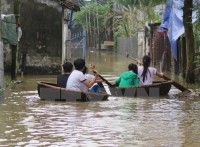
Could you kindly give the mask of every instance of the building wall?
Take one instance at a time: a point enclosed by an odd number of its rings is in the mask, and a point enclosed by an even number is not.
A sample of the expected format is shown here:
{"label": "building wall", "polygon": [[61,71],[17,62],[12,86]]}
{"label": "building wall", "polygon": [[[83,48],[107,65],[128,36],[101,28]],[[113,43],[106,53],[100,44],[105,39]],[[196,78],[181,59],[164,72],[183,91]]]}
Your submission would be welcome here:
{"label": "building wall", "polygon": [[[19,43],[18,61],[19,71],[23,60],[26,66],[46,66],[57,65],[61,63],[62,41],[62,27],[61,16],[62,14],[60,10],[61,6],[57,3],[54,2],[50,3],[51,0],[45,1],[48,3],[40,2],[37,0],[20,0],[20,16],[19,18],[20,22],[20,26],[22,30],[22,36]],[[14,0],[1,0],[2,5],[1,10],[2,14],[13,14]],[[4,47],[5,72],[10,72],[11,58],[11,51],[8,45]],[[27,59],[21,59],[25,57]]]}
{"label": "building wall", "polygon": [[[62,35],[61,28],[62,30],[61,19],[61,6],[53,0],[48,0],[45,4],[44,0],[22,0],[24,1],[20,1],[20,24],[22,31],[22,37],[19,43],[19,51],[21,52],[25,51],[29,54],[33,55],[39,53],[43,54],[43,55],[47,54],[50,56],[56,56],[61,57]],[[13,14],[14,1],[12,0],[1,0],[2,5],[1,9],[1,13],[4,14]]]}
{"label": "building wall", "polygon": [[[21,50],[26,52],[32,54],[40,53],[45,55],[47,54],[50,56],[61,56],[62,35],[61,28],[62,30],[61,19],[61,12],[54,8],[55,7],[50,7],[46,4],[44,3],[40,3],[33,1],[28,1],[30,0],[26,1],[21,1],[20,18],[20,22],[23,34],[20,42]],[[54,6],[57,7],[57,5]]]}
{"label": "building wall", "polygon": [[4,14],[9,14],[13,13],[13,9],[14,1],[12,0],[1,0],[1,13]]}

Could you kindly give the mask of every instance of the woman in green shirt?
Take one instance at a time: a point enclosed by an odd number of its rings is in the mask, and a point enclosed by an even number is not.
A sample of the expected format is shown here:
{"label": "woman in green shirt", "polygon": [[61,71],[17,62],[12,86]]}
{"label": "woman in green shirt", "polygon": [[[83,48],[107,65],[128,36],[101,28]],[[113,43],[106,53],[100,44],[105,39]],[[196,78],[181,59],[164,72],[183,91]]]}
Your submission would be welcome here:
{"label": "woman in green shirt", "polygon": [[119,85],[119,87],[133,86],[137,86],[139,85],[139,81],[140,81],[137,75],[138,73],[138,69],[137,65],[136,65],[132,63],[128,65],[128,70],[130,71],[123,72],[120,76],[119,78],[114,81],[116,85]]}

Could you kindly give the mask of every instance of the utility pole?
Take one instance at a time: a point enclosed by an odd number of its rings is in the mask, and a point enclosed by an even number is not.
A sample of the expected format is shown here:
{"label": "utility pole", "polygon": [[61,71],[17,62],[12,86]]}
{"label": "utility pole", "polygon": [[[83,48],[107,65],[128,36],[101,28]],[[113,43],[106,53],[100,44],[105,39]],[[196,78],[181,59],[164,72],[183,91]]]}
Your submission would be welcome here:
{"label": "utility pole", "polygon": [[[18,47],[18,43],[15,44],[17,45],[11,45],[12,55],[11,71],[11,78],[12,80],[16,80],[17,68],[17,61]],[[14,3],[14,12],[16,20],[16,27],[17,25],[16,30],[16,31],[18,35],[18,31],[19,17],[19,11],[20,7],[19,6],[20,0],[15,0]],[[17,38],[16,40],[18,41]]]}
{"label": "utility pole", "polygon": [[82,57],[85,61],[86,57],[86,30],[84,28],[83,32],[83,36],[82,47]]}
{"label": "utility pole", "polygon": [[2,29],[2,24],[1,11],[1,7],[2,5],[1,0],[0,1],[0,91],[3,86],[4,88],[4,62],[3,51],[3,47],[2,34],[1,35]]}
{"label": "utility pole", "polygon": [[66,22],[65,19],[65,15],[66,11],[64,6],[62,6],[62,64],[65,62],[66,58],[67,55],[65,54],[67,53],[66,50],[66,42],[67,34],[68,32],[66,31],[68,31],[67,28]]}

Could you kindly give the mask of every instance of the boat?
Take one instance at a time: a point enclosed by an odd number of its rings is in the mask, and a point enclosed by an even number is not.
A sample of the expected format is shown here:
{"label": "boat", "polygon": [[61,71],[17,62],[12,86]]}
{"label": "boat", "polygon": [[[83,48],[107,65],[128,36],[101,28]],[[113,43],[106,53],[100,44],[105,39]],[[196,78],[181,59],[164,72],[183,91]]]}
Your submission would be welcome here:
{"label": "boat", "polygon": [[149,85],[134,86],[122,87],[109,87],[109,88],[111,95],[115,96],[124,97],[158,97],[166,95],[168,95],[169,90],[171,89],[172,81],[154,81],[153,84]]}
{"label": "boat", "polygon": [[47,82],[39,81],[38,83],[37,81],[37,86],[38,94],[41,100],[50,101],[60,101],[69,102],[76,101],[80,102],[95,101],[106,101],[110,95],[106,93],[102,83],[100,85],[100,92],[96,93],[92,92],[85,92],[72,90],[68,90],[64,88],[58,87],[57,84],[49,82]]}

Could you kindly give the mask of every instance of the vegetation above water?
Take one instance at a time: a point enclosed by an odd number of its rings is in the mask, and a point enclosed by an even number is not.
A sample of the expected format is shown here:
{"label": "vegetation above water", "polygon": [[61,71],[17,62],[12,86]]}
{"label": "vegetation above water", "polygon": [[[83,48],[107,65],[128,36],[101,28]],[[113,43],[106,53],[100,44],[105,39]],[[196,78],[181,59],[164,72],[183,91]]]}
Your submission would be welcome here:
{"label": "vegetation above water", "polygon": [[[166,0],[125,0],[127,1],[121,0],[115,0],[120,4],[122,9],[113,9],[113,1],[110,0],[107,5],[101,7],[105,7],[110,6],[110,10],[105,13],[103,20],[106,28],[110,27],[114,30],[114,34],[115,48],[116,46],[117,38],[123,36],[130,37],[137,33],[139,28],[143,28],[147,23],[151,22],[155,23],[156,22],[160,22],[162,17],[159,13],[155,11],[155,6],[159,4],[165,4]],[[194,57],[195,52],[199,52],[199,35],[200,35],[199,31],[195,31],[200,29],[199,24],[198,26],[199,21],[195,24],[193,26],[191,20],[192,10],[196,9],[198,12],[200,8],[199,5],[191,5],[196,0],[184,0],[183,15],[183,20],[185,31],[184,37],[186,38],[186,59],[186,63],[185,78],[188,83],[195,83],[195,74],[198,81],[198,76],[200,72],[200,66],[199,55],[196,57]],[[90,9],[97,4],[90,3],[83,7],[85,16],[89,16],[93,20],[98,19],[98,14],[95,9]],[[82,16],[83,12],[77,12],[76,22],[81,21],[82,26],[85,28],[89,22],[89,26],[92,26],[89,21]],[[85,22],[84,23],[80,20],[84,18]],[[193,28],[195,29],[194,31],[195,34],[193,36]],[[95,24],[93,28],[95,31]],[[93,25],[96,22],[92,22]],[[101,24],[101,25],[103,29],[102,22]],[[196,63],[196,66],[193,64]],[[102,20],[103,16],[101,19]]]}
{"label": "vegetation above water", "polygon": [[4,86],[0,86],[0,92],[4,91],[5,89],[13,84],[13,81],[9,78],[5,78],[4,82]]}

